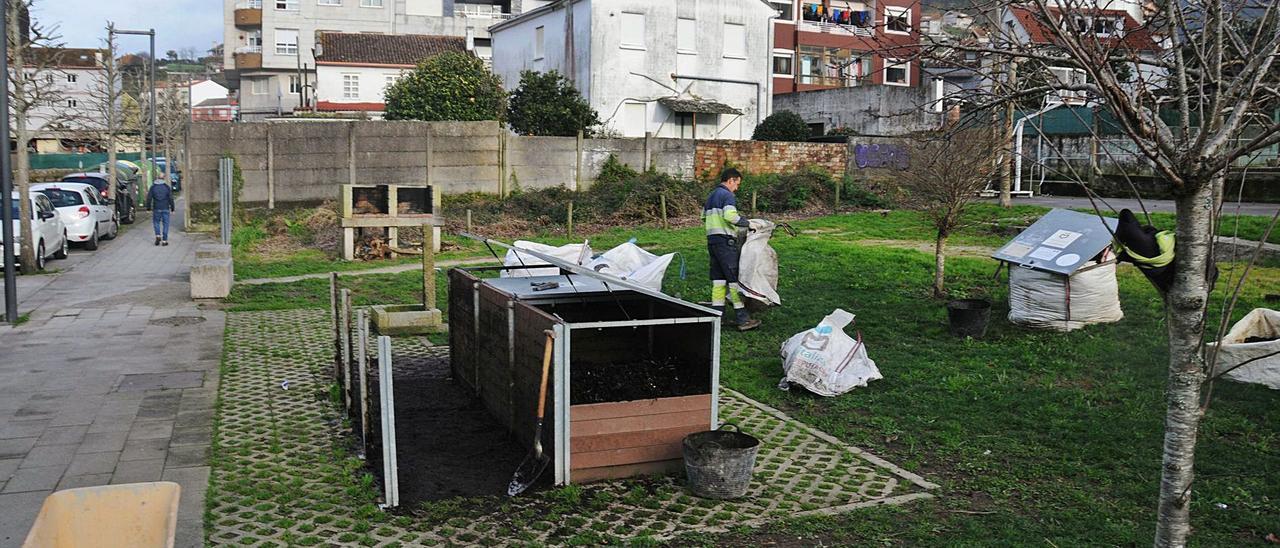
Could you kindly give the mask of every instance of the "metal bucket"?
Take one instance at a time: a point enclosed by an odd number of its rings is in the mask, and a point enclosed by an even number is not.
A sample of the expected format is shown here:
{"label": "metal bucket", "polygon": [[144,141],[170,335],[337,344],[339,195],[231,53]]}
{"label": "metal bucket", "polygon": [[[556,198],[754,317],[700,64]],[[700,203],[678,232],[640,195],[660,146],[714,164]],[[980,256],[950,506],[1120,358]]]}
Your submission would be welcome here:
{"label": "metal bucket", "polygon": [[[727,423],[718,430],[700,432],[688,435],[683,440],[682,447],[689,488],[695,494],[701,497],[717,499],[730,499],[742,497],[748,489],[751,482],[756,455],[760,444],[759,440],[743,432],[735,425]],[[734,431],[727,431],[730,426]]]}

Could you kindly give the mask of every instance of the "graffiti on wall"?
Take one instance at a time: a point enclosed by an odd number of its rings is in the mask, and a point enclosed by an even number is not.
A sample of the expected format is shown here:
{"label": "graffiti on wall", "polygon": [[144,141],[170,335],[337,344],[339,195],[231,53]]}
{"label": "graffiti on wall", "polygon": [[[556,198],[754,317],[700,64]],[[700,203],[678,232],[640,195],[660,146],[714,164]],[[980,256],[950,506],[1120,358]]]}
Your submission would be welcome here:
{"label": "graffiti on wall", "polygon": [[874,168],[891,168],[905,171],[909,166],[909,153],[903,146],[889,144],[856,144],[854,148],[855,164],[859,169]]}

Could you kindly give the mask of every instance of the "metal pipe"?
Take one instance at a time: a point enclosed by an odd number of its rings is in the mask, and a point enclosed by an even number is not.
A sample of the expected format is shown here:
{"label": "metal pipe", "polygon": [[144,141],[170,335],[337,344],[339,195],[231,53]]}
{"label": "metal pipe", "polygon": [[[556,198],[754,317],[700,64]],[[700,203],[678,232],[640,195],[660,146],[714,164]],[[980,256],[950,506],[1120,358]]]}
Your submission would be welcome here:
{"label": "metal pipe", "polygon": [[1021,186],[1023,139],[1024,127],[1027,121],[1042,115],[1066,103],[1058,102],[1049,104],[1043,108],[1018,120],[1015,125],[1014,134],[1014,174],[1013,187],[1012,191],[1016,193],[1021,193]]}
{"label": "metal pipe", "polygon": [[[3,205],[0,209],[0,217],[3,223],[2,232],[4,249],[3,258],[5,310],[4,320],[11,325],[18,320],[15,261],[15,248],[14,244],[12,200],[11,157],[8,151],[9,135],[9,93],[0,93],[0,114],[6,122],[0,124],[0,143],[4,143],[4,150],[0,157],[0,193],[3,197]],[[0,0],[0,8],[3,12],[0,16],[0,43],[8,50],[8,0]],[[0,55],[0,74],[8,78],[8,54]]]}

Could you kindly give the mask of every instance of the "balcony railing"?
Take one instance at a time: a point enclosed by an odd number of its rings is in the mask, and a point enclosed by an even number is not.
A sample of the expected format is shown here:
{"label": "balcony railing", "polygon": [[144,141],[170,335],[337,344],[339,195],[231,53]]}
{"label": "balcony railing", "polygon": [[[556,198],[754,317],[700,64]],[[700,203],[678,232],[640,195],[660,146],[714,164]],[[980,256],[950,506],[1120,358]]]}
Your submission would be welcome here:
{"label": "balcony railing", "polygon": [[236,69],[240,70],[262,68],[262,50],[261,46],[243,46],[236,49],[233,54]]}
{"label": "balcony railing", "polygon": [[866,84],[866,77],[850,77],[828,76],[800,75],[796,77],[799,84],[824,86],[831,87],[855,87]]}
{"label": "balcony railing", "polygon": [[235,9],[262,9],[263,5],[261,0],[241,0],[235,4]]}
{"label": "balcony railing", "polygon": [[234,12],[234,23],[236,27],[249,28],[256,28],[262,26],[262,10],[260,5],[256,7],[237,7]]}
{"label": "balcony railing", "polygon": [[861,26],[840,24],[828,21],[812,21],[806,20],[802,22],[801,31],[807,31],[841,35],[871,37],[874,36],[874,28],[869,26],[865,27]]}
{"label": "balcony railing", "polygon": [[496,20],[506,20],[512,18],[514,14],[483,8],[478,6],[459,4],[455,4],[455,16],[459,16],[469,18],[482,18]]}
{"label": "balcony railing", "polygon": [[262,46],[256,45],[247,45],[238,47],[233,52],[237,54],[258,53],[258,54],[262,53]]}

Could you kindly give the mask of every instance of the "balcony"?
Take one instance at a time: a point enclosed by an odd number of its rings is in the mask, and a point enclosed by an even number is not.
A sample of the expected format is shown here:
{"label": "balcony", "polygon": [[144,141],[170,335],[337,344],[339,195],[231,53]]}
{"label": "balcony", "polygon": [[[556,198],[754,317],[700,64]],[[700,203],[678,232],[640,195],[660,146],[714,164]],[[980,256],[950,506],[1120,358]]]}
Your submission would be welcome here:
{"label": "balcony", "polygon": [[507,20],[513,17],[513,14],[500,11],[500,8],[495,6],[456,3],[454,10],[455,16],[467,18],[486,19],[497,21]]}
{"label": "balcony", "polygon": [[233,55],[236,70],[257,69],[262,67],[262,50],[260,46],[245,46],[236,49]]}
{"label": "balcony", "polygon": [[260,1],[250,1],[246,2],[240,2],[236,4],[234,12],[234,25],[239,28],[260,28],[262,25],[262,5]]}

